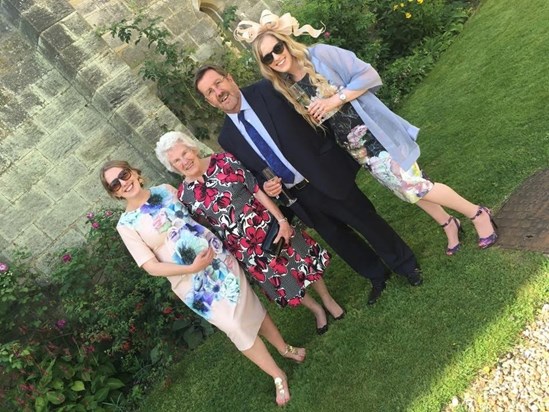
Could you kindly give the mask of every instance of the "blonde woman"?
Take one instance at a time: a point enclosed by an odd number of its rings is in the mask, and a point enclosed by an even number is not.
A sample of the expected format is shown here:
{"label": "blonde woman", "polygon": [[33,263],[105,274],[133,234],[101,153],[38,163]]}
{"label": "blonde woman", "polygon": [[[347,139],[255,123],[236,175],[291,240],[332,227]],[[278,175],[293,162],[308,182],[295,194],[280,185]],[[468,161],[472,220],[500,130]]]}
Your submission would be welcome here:
{"label": "blonde woman", "polygon": [[[431,180],[425,176],[416,162],[420,153],[416,140],[419,129],[389,110],[373,93],[383,84],[378,74],[370,65],[358,59],[354,53],[334,46],[319,44],[308,48],[291,37],[305,33],[316,37],[322,32],[307,26],[300,28],[296,19],[287,14],[278,17],[265,9],[259,23],[244,21],[240,23],[235,31],[235,38],[251,43],[254,55],[259,64],[261,72],[307,121],[313,128],[322,124],[331,128],[339,145],[343,147],[383,185],[404,201],[416,204],[432,217],[444,230],[448,240],[446,255],[455,255],[460,249],[460,235],[463,231],[460,220],[446,212],[445,207],[457,211],[471,219],[479,237],[478,245],[482,250],[491,246],[498,240],[490,210],[484,206],[472,203],[461,196],[448,186]],[[296,88],[295,83],[307,94],[307,104],[291,90]]]}
{"label": "blonde woman", "polygon": [[103,186],[110,196],[125,201],[126,208],[117,225],[117,230],[136,263],[152,276],[160,276],[168,279],[175,294],[192,310],[225,333],[243,354],[274,379],[276,390],[276,404],[283,405],[289,401],[290,395],[285,374],[271,356],[259,335],[263,336],[285,357],[301,363],[306,355],[304,348],[295,348],[287,344],[249,285],[236,259],[223,248],[222,243],[213,233],[193,220],[183,205],[178,201],[176,189],[168,185],[162,185],[144,188],[140,170],[123,161],[109,161],[100,168],[100,178]]}

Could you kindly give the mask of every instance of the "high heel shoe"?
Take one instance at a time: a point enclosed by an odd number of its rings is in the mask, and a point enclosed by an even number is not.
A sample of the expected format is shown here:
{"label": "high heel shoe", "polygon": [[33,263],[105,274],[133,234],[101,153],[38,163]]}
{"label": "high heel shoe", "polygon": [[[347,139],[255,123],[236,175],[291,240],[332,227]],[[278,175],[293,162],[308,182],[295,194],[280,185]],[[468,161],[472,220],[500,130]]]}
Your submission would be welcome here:
{"label": "high heel shoe", "polygon": [[479,217],[483,212],[488,214],[489,218],[494,230],[492,234],[486,237],[482,238],[479,237],[478,244],[479,248],[485,249],[490,247],[496,243],[498,238],[497,231],[497,225],[494,220],[492,216],[491,210],[484,206],[480,205],[475,215],[471,219],[472,221]]}
{"label": "high heel shoe", "polygon": [[464,231],[461,225],[459,220],[453,216],[450,216],[447,222],[441,225],[443,229],[453,222],[456,226],[458,230],[458,243],[454,247],[446,249],[446,255],[448,256],[452,256],[454,255],[460,250],[461,246],[460,239],[460,235],[464,235]]}

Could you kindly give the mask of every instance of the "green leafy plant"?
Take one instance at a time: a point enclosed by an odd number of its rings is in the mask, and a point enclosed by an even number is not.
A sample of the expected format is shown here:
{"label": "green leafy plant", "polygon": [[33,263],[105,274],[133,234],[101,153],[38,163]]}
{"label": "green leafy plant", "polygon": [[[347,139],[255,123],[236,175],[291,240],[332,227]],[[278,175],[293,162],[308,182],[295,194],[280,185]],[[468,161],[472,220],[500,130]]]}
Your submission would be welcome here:
{"label": "green leafy plant", "polygon": [[55,407],[70,410],[125,410],[140,401],[152,381],[162,379],[168,367],[181,356],[185,348],[195,348],[214,330],[212,326],[189,310],[170,289],[166,279],[149,276],[138,267],[127,251],[115,229],[119,211],[101,210],[96,213],[88,213],[86,219],[89,231],[84,245],[62,253],[47,282],[37,283],[36,278],[43,278],[22,265],[0,263],[0,337],[0,408],[44,411]]}
{"label": "green leafy plant", "polygon": [[194,90],[193,81],[194,73],[197,67],[197,62],[192,57],[192,50],[181,47],[170,40],[171,35],[168,30],[159,25],[161,17],[151,18],[139,13],[132,21],[124,19],[111,25],[108,29],[113,38],[116,37],[126,43],[133,42],[134,46],[145,40],[151,55],[144,62],[139,71],[144,80],[151,80],[156,83],[159,97],[182,122],[186,124],[196,137],[200,139],[209,137],[210,129],[206,125],[210,124],[212,120],[220,118],[219,114],[203,100],[199,99]]}

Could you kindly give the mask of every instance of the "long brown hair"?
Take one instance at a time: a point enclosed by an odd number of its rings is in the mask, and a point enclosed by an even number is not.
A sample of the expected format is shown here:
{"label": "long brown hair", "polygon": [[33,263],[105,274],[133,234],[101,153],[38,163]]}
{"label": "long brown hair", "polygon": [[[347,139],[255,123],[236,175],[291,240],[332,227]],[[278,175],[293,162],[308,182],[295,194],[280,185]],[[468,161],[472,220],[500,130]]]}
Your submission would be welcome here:
{"label": "long brown hair", "polygon": [[329,84],[327,80],[321,75],[315,72],[306,46],[296,41],[290,36],[273,31],[265,31],[257,36],[252,45],[253,54],[259,65],[262,75],[272,83],[275,89],[281,93],[294,107],[297,112],[301,114],[310,125],[314,127],[320,127],[311,115],[307,111],[289,92],[289,88],[294,82],[287,74],[278,72],[261,62],[262,55],[260,49],[261,44],[265,36],[269,35],[285,43],[285,47],[291,55],[309,76],[311,84],[319,89],[322,96],[329,97],[336,93],[335,88]]}

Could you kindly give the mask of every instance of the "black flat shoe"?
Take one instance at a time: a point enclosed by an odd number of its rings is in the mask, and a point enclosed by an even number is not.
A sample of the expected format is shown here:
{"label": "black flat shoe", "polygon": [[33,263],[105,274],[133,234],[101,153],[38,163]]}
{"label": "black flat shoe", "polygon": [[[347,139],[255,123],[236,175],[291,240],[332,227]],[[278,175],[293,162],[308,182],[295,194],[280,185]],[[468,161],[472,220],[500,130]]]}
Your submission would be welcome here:
{"label": "black flat shoe", "polygon": [[339,316],[335,317],[323,306],[324,309],[327,315],[332,317],[334,321],[338,321],[344,319],[346,312],[345,308],[341,307],[343,311]]}
{"label": "black flat shoe", "polygon": [[385,282],[380,286],[373,286],[369,294],[367,305],[371,305],[375,304],[380,297],[383,291],[386,287],[386,286]]}
{"label": "black flat shoe", "polygon": [[317,326],[317,333],[318,335],[322,335],[326,333],[328,330],[328,323],[325,324],[325,325],[319,328]]}
{"label": "black flat shoe", "polygon": [[414,271],[407,276],[408,281],[411,286],[420,286],[423,282],[422,273],[421,269],[415,267]]}

